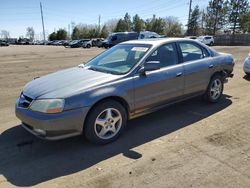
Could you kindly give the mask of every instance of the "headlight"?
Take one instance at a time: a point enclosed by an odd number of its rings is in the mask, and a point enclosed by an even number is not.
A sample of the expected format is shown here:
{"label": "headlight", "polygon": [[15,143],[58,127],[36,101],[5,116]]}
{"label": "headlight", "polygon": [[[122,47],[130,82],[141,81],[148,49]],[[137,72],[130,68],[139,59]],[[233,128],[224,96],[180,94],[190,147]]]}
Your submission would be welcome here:
{"label": "headlight", "polygon": [[34,100],[29,108],[31,110],[46,113],[59,113],[63,111],[65,101],[63,100],[65,99],[43,99],[39,100]]}

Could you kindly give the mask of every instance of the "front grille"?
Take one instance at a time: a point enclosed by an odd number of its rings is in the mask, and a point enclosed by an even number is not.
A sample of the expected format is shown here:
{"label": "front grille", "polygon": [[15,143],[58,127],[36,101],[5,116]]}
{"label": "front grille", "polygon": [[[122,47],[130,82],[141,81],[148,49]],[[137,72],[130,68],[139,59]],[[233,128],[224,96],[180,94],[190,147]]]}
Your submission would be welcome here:
{"label": "front grille", "polygon": [[27,96],[22,93],[20,96],[18,106],[24,108],[28,108],[31,103],[33,100],[33,99]]}

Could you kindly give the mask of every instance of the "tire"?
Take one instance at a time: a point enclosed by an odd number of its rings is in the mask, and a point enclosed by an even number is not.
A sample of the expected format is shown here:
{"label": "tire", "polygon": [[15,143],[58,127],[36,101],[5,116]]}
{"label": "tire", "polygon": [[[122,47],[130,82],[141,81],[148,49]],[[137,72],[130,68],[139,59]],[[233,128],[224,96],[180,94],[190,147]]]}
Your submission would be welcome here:
{"label": "tire", "polygon": [[223,93],[224,85],[223,80],[221,75],[217,74],[213,76],[210,81],[205,94],[204,97],[205,100],[210,103],[217,103],[221,98]]}
{"label": "tire", "polygon": [[85,47],[90,48],[92,46],[89,44]]}
{"label": "tire", "polygon": [[90,112],[86,120],[84,129],[84,133],[87,139],[91,142],[97,144],[106,144],[115,141],[121,134],[124,130],[126,126],[127,122],[127,115],[126,111],[122,105],[118,102],[112,100],[109,100],[102,102],[93,107],[93,108]]}
{"label": "tire", "polygon": [[210,42],[210,46],[213,46],[213,42]]}

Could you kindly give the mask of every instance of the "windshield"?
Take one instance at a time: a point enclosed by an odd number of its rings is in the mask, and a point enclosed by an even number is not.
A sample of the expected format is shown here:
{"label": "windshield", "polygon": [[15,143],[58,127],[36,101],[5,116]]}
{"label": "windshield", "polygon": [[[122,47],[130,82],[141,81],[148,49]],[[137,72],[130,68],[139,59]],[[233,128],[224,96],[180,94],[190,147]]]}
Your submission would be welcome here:
{"label": "windshield", "polygon": [[142,58],[152,45],[138,44],[120,44],[106,51],[93,59],[86,64],[85,66],[89,69],[97,71],[110,73],[113,74],[124,74],[130,71],[135,64]]}
{"label": "windshield", "polygon": [[79,40],[74,40],[69,43],[71,44],[75,44],[79,42]]}

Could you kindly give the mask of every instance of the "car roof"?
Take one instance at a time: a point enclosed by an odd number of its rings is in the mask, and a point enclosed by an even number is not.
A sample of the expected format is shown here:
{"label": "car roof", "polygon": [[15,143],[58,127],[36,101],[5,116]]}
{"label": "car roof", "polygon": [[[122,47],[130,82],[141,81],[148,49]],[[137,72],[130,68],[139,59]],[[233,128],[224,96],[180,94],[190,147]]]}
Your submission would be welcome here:
{"label": "car roof", "polygon": [[155,46],[160,45],[167,42],[172,42],[185,41],[189,41],[194,42],[194,40],[185,38],[149,38],[151,39],[146,39],[132,40],[121,43],[122,44],[149,44]]}

